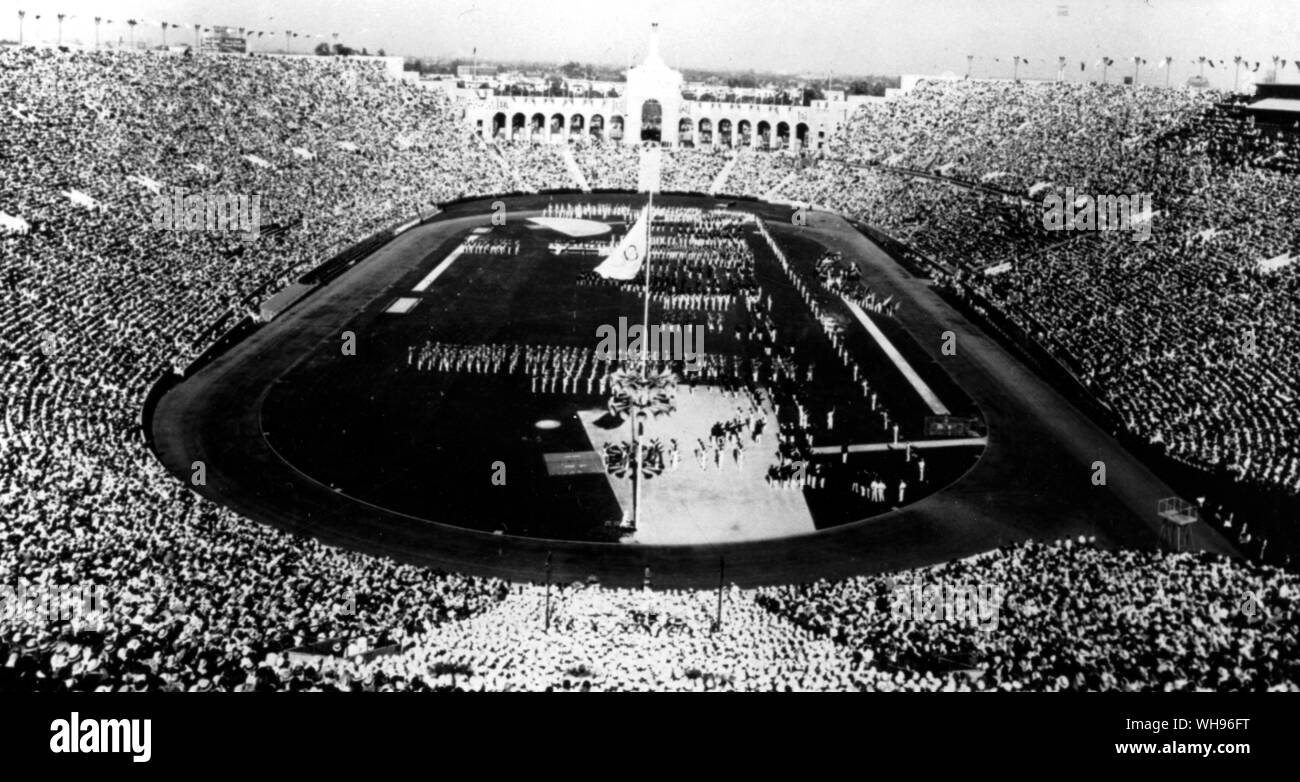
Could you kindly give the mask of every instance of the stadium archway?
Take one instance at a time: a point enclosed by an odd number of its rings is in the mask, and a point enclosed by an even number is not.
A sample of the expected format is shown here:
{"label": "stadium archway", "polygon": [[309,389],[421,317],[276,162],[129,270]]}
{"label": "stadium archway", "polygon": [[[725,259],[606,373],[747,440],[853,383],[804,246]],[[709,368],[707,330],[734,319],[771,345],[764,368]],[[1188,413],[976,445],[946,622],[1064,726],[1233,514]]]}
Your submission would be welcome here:
{"label": "stadium archway", "polygon": [[771,126],[769,122],[765,121],[760,121],[757,126],[758,142],[759,148],[766,149],[770,148],[771,138]]}
{"label": "stadium archway", "polygon": [[732,136],[733,124],[731,120],[727,119],[721,119],[718,124],[718,134],[721,144],[728,147],[732,146],[733,141]]}
{"label": "stadium archway", "polygon": [[517,113],[513,115],[511,122],[511,138],[514,140],[521,140],[527,138],[527,118],[525,114],[521,113]]}
{"label": "stadium archway", "polygon": [[624,135],[624,118],[620,115],[613,115],[610,121],[610,139],[614,141],[621,141]]}
{"label": "stadium archway", "polygon": [[779,122],[776,127],[776,133],[777,141],[776,148],[783,149],[787,147],[789,143],[790,130],[788,122]]}
{"label": "stadium archway", "polygon": [[738,136],[738,144],[745,147],[752,146],[752,138],[753,130],[752,123],[748,120],[740,120],[737,126]]}
{"label": "stadium archway", "polygon": [[711,145],[713,142],[713,125],[711,119],[706,118],[699,120],[699,138],[698,143],[701,145]]}
{"label": "stadium archway", "polygon": [[645,141],[659,142],[662,137],[662,125],[663,109],[658,100],[650,99],[642,103],[641,112],[642,126],[640,140]]}
{"label": "stadium archway", "polygon": [[585,128],[585,117],[580,114],[573,114],[570,121],[569,132],[569,136],[581,136]]}
{"label": "stadium archway", "polygon": [[591,118],[589,126],[589,132],[590,136],[596,139],[602,139],[604,136],[604,117],[599,114],[594,114]]}
{"label": "stadium archway", "polygon": [[530,122],[530,136],[531,140],[536,141],[540,140],[544,133],[546,125],[546,120],[545,115],[539,112],[532,115]]}
{"label": "stadium archway", "polygon": [[563,136],[565,125],[565,116],[559,113],[556,113],[551,116],[549,131],[549,135],[552,139],[558,136]]}
{"label": "stadium archway", "polygon": [[679,143],[685,146],[694,146],[694,123],[688,118],[682,118],[678,124],[678,137]]}
{"label": "stadium archway", "polygon": [[805,123],[798,123],[796,126],[796,139],[798,142],[800,148],[806,148],[808,141],[809,126]]}
{"label": "stadium archway", "polygon": [[499,112],[494,115],[492,122],[491,138],[496,139],[503,136],[503,132],[507,124],[507,115],[503,112]]}

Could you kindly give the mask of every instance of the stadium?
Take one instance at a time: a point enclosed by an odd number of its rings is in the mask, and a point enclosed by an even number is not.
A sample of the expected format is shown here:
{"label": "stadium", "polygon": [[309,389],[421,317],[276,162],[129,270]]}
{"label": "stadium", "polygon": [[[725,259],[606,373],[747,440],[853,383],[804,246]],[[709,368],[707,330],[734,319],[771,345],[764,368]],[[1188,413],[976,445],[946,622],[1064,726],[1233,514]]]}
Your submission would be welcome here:
{"label": "stadium", "polygon": [[[1261,81],[1253,91],[1070,79],[916,78],[884,98],[772,107],[682,98],[682,78],[659,57],[656,30],[618,98],[530,98],[531,109],[421,83],[380,57],[17,43],[0,49],[5,124],[0,202],[2,377],[0,690],[1293,690],[1297,687],[1296,520],[1300,490],[1297,226],[1300,85]],[[1045,227],[1042,202],[1076,189],[1101,196],[1151,194],[1153,210],[1097,230]]]}

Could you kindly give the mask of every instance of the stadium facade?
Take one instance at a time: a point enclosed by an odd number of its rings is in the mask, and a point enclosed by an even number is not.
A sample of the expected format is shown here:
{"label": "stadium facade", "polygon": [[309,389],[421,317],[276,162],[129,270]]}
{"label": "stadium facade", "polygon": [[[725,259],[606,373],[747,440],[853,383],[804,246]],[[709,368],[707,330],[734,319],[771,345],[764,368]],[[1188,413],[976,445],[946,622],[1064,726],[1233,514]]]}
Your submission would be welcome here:
{"label": "stadium facade", "polygon": [[784,105],[690,100],[683,96],[683,74],[667,65],[659,53],[658,24],[651,29],[647,56],[642,63],[627,69],[625,89],[618,97],[561,97],[493,95],[483,91],[465,91],[470,103],[464,118],[479,135],[493,139],[562,144],[583,136],[634,144],[655,140],[667,146],[726,147],[748,147],[758,149],[820,149],[842,128],[861,100],[836,93],[825,100],[812,101],[807,105]]}

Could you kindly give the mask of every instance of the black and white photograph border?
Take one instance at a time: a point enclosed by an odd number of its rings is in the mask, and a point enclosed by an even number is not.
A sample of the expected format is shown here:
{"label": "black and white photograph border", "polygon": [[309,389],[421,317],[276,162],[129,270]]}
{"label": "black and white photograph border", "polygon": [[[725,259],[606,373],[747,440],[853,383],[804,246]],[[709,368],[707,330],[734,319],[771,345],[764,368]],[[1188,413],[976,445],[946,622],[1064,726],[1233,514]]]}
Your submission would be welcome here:
{"label": "black and white photograph border", "polygon": [[[2,0],[0,53],[0,693],[337,691],[1294,691],[1300,688],[1300,332],[1300,52],[1291,48],[1300,10],[1283,0],[900,2],[447,2],[346,1]],[[62,736],[99,730],[73,713]]]}

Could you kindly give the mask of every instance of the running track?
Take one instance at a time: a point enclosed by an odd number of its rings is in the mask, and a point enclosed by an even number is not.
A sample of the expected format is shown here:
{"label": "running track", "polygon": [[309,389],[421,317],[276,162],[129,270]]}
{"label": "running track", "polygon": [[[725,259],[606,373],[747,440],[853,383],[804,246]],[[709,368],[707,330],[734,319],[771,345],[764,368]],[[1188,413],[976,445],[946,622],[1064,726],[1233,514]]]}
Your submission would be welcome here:
{"label": "running track", "polygon": [[[438,220],[406,232],[270,324],[265,326],[162,397],[152,423],[159,458],[178,479],[188,481],[194,460],[205,461],[208,483],[196,490],[247,517],[332,544],[440,569],[521,580],[542,581],[548,553],[553,554],[553,578],[560,583],[593,576],[610,585],[639,586],[649,566],[655,587],[713,587],[719,582],[719,561],[725,558],[725,580],[742,586],[805,581],[923,566],[969,555],[1027,539],[1050,540],[1066,536],[1095,535],[1101,545],[1154,547],[1158,540],[1157,500],[1174,492],[1113,439],[976,327],[838,216],[816,213],[806,228],[772,224],[778,236],[801,229],[857,260],[872,288],[900,297],[899,321],[932,360],[939,362],[982,410],[989,430],[989,444],[979,462],[952,486],[903,509],[810,534],[773,541],[704,546],[649,547],[526,539],[475,532],[389,511],[335,492],[301,473],[279,457],[262,435],[260,409],[269,387],[315,344],[338,340],[341,321],[374,300],[447,239],[471,226],[486,225],[490,211],[485,200],[480,210],[458,208]],[[1204,525],[1196,525],[1191,546],[1234,555],[1230,545]],[[957,335],[957,355],[940,355],[941,334],[949,329]],[[1108,486],[1092,486],[1093,461],[1106,463]],[[512,219],[537,208],[538,197],[512,203]]]}

